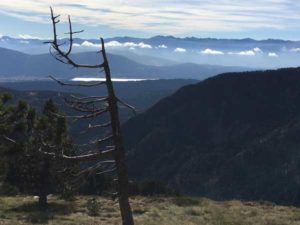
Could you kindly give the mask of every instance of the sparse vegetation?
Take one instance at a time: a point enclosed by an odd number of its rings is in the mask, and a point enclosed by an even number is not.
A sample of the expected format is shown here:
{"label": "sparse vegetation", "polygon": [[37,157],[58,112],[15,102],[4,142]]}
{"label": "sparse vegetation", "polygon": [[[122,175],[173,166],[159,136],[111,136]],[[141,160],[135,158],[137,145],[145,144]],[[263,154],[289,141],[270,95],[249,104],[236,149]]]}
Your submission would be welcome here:
{"label": "sparse vegetation", "polygon": [[[164,198],[158,197],[132,197],[130,201],[132,205],[134,217],[137,225],[239,225],[296,225],[300,224],[300,208],[283,206],[267,203],[269,202],[243,202],[235,200],[231,201],[218,202],[203,198],[179,197]],[[49,207],[47,213],[43,213],[38,210],[38,206],[33,197],[27,196],[19,196],[15,197],[4,197],[0,198],[0,224],[7,225],[26,225],[33,224],[66,225],[82,225],[101,224],[118,225],[120,220],[118,203],[110,198],[106,198],[93,196],[85,197],[80,196],[71,202],[66,202],[57,197],[53,197],[49,199]],[[93,216],[90,212],[96,212]]]}

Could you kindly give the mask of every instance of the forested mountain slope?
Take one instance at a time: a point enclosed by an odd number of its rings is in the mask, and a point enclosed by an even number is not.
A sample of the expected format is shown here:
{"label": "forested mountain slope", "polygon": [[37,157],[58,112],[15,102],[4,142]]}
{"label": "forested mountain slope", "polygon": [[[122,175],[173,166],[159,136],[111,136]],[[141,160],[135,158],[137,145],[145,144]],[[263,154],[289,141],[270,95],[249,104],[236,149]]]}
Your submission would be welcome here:
{"label": "forested mountain slope", "polygon": [[300,204],[300,68],[293,68],[270,71],[263,71],[244,73],[230,73],[217,76],[194,85],[190,85],[182,88],[173,95],[162,100],[144,113],[128,121],[124,126],[125,136],[129,158],[130,176],[136,179],[159,179],[168,183],[185,193],[207,196],[218,199],[236,198],[245,199],[262,199],[291,204]]}

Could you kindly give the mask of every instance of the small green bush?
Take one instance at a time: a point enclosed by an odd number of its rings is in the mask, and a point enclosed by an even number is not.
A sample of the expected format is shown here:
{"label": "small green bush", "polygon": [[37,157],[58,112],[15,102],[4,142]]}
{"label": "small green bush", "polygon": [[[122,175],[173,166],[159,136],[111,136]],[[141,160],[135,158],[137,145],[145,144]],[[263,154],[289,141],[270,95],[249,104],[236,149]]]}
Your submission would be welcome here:
{"label": "small green bush", "polygon": [[91,216],[99,216],[100,207],[100,203],[95,199],[97,198],[91,198],[93,199],[89,199],[87,202],[87,205],[86,206],[88,211],[88,215]]}
{"label": "small green bush", "polygon": [[62,191],[60,195],[60,198],[66,201],[74,201],[75,199],[75,194],[73,189],[66,186]]}

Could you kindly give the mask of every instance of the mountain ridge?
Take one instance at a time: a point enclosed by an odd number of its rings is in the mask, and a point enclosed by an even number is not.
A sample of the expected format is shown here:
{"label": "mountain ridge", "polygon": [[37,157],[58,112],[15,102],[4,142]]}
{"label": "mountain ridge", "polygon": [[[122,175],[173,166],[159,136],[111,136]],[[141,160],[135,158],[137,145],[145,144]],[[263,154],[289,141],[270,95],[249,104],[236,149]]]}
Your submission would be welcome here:
{"label": "mountain ridge", "polygon": [[[178,37],[170,35],[153,35],[155,36],[145,37],[124,36],[122,36],[106,37],[105,40],[127,39],[134,39],[142,41],[144,40],[159,39],[166,39],[187,40],[195,40],[199,41],[206,40],[212,40],[229,41],[227,40],[236,41],[244,41],[265,42],[270,41],[291,42],[300,42],[300,40],[293,40],[285,39],[273,38],[257,39],[248,37],[242,38],[223,38],[203,37],[188,36],[184,37]],[[23,40],[25,41],[27,40],[40,41],[44,42],[50,39],[44,38],[37,38],[28,36],[27,38],[21,37],[14,37],[6,35],[2,35],[0,38],[1,39]],[[99,39],[91,38],[74,38],[75,41],[80,41],[84,40],[98,42],[100,43]],[[66,38],[61,39],[66,41]]]}
{"label": "mountain ridge", "polygon": [[[19,52],[13,50],[9,50],[4,48],[0,48],[0,78],[5,79],[9,78],[10,79],[17,78],[28,79],[45,78],[50,75],[56,76],[60,78],[69,79],[77,76],[90,77],[99,77],[98,71],[88,69],[72,70],[72,68],[55,60],[50,54],[34,55],[30,55]],[[119,78],[137,78],[156,79],[163,78],[167,79],[172,78],[203,79],[207,77],[215,75],[221,72],[230,71],[237,71],[248,70],[247,68],[241,67],[234,67],[218,66],[187,63],[165,66],[153,66],[140,64],[125,57],[113,54],[108,54],[111,67],[112,75]],[[85,63],[94,64],[98,63],[99,57],[96,52],[82,52],[73,54],[73,59],[81,63]]]}
{"label": "mountain ridge", "polygon": [[[300,51],[300,41],[273,39],[257,40],[249,38],[240,39],[210,38],[199,38],[193,37],[179,38],[171,36],[158,36],[160,35],[149,38],[121,37],[105,38],[107,52],[124,55],[124,52],[128,53],[126,57],[134,60],[139,63],[150,65],[168,65],[170,60],[174,62],[185,63],[187,62],[199,64],[216,64],[226,66],[239,66],[257,69],[258,68],[264,69],[269,68],[294,67],[298,65],[297,57]],[[3,36],[0,40],[0,47],[18,50],[30,54],[43,54],[49,52],[49,44],[44,44],[45,40],[35,39],[12,38]],[[75,38],[73,52],[79,52],[98,51],[100,47],[100,40],[87,38]],[[64,38],[59,41],[68,43],[68,39]]]}

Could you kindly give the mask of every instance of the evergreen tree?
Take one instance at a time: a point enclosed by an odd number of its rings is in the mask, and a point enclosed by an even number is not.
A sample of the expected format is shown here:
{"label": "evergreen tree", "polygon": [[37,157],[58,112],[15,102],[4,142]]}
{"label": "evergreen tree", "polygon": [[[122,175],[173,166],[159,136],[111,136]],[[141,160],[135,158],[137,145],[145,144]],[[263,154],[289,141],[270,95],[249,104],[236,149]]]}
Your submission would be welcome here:
{"label": "evergreen tree", "polygon": [[9,113],[9,109],[6,105],[7,102],[11,99],[11,95],[5,93],[0,95],[0,193],[2,193],[4,184],[3,182],[5,179],[7,171],[7,161],[4,155],[5,150],[8,139],[7,139],[6,135],[9,129],[6,118],[8,117]]}
{"label": "evergreen tree", "polygon": [[6,187],[17,186],[21,183],[20,168],[20,163],[23,157],[23,150],[27,140],[29,132],[28,132],[30,125],[27,120],[27,115],[29,111],[29,108],[26,102],[20,101],[16,106],[10,105],[4,107],[3,103],[7,102],[10,98],[10,96],[6,94],[2,96],[2,110],[1,133],[1,150],[0,152],[3,163],[1,164],[4,169],[5,173],[2,173],[2,193],[8,193],[11,191]]}
{"label": "evergreen tree", "polygon": [[26,152],[23,165],[23,172],[25,188],[26,192],[39,196],[39,206],[41,210],[47,210],[47,195],[51,193],[62,193],[70,189],[68,186],[68,182],[70,177],[68,173],[73,167],[64,163],[61,159],[57,158],[54,160],[43,154],[41,154],[40,150],[57,154],[63,149],[71,149],[72,147],[68,134],[67,124],[65,118],[57,118],[54,114],[58,112],[58,110],[51,99],[45,103],[42,114],[39,118],[34,118],[32,114],[29,113],[27,118],[29,123],[33,123],[34,130],[31,137],[28,138],[27,145],[24,152]]}
{"label": "evergreen tree", "polygon": [[35,109],[30,107],[26,102],[21,101],[15,106],[5,107],[4,103],[8,101],[9,96],[2,95],[0,105],[0,113],[1,117],[0,130],[1,139],[0,144],[0,183],[16,187],[20,192],[39,196],[39,206],[41,210],[47,210],[47,195],[51,193],[58,193],[70,197],[71,190],[70,185],[70,181],[72,173],[75,167],[57,158],[53,160],[39,151],[41,150],[49,152],[53,152],[56,156],[63,149],[69,152],[72,151],[72,145],[68,133],[67,124],[65,119],[54,116],[58,111],[52,100],[47,101],[44,106],[41,115],[37,114]]}

